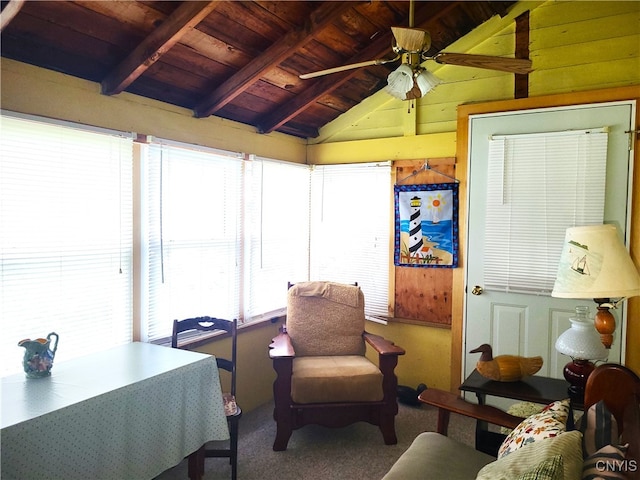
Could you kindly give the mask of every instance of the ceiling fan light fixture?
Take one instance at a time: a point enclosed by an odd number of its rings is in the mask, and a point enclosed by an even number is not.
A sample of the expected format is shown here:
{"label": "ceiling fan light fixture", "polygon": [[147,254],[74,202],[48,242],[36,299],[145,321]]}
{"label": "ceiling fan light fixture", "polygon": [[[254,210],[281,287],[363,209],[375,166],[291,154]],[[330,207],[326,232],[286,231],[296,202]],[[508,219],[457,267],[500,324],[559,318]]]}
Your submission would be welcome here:
{"label": "ceiling fan light fixture", "polygon": [[440,79],[432,73],[420,66],[414,70],[409,64],[402,64],[394,71],[389,74],[387,80],[387,87],[385,87],[385,91],[392,96],[401,100],[407,100],[419,98],[425,95],[439,84],[442,83]]}
{"label": "ceiling fan light fixture", "polygon": [[415,81],[423,96],[433,89],[443,81],[432,73],[426,69],[421,69],[421,71],[415,75]]}
{"label": "ceiling fan light fixture", "polygon": [[402,64],[395,70],[388,75],[387,82],[387,86],[385,87],[385,91],[394,97],[403,100],[407,99],[407,93],[410,92],[414,85],[413,71],[410,66],[406,64]]}

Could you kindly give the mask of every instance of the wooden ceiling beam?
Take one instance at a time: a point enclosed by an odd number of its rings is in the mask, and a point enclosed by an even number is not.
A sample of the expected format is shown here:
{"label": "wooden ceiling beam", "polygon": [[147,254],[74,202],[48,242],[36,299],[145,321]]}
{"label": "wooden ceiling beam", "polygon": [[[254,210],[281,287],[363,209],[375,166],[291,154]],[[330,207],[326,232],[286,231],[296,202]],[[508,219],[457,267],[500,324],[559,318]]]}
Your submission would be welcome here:
{"label": "wooden ceiling beam", "polygon": [[113,69],[101,83],[102,94],[109,95],[117,94],[123,91],[178,42],[188,32],[198,24],[217,7],[219,0],[209,1],[210,2],[194,1],[185,1],[157,28],[138,45],[117,67]]}
{"label": "wooden ceiling beam", "polygon": [[264,73],[276,67],[291,55],[291,53],[310,41],[348,9],[354,6],[349,2],[322,2],[321,6],[312,12],[310,21],[302,27],[290,31],[273,44],[259,56],[250,62],[218,87],[198,103],[194,109],[195,116],[201,118],[214,114],[261,79]]}
{"label": "wooden ceiling beam", "polygon": [[0,14],[0,33],[7,26],[20,10],[23,5],[25,0],[10,0],[8,4],[3,8]]}
{"label": "wooden ceiling beam", "polygon": [[[530,22],[529,11],[527,10],[515,19],[516,26],[515,37],[515,58],[529,59],[530,55],[529,45],[530,39]],[[514,98],[527,98],[529,95],[528,83],[529,85],[529,75],[528,74],[516,74],[514,77]]]}

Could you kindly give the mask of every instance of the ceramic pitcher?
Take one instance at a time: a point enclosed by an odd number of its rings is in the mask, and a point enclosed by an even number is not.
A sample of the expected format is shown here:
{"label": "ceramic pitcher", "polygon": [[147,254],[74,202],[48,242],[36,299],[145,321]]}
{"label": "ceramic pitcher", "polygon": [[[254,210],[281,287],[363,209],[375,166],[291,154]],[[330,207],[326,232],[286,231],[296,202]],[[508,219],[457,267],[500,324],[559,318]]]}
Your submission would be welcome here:
{"label": "ceramic pitcher", "polygon": [[[46,338],[38,338],[34,340],[28,339],[21,340],[17,345],[25,348],[23,363],[23,367],[27,377],[32,378],[38,378],[50,376],[54,358],[58,343],[59,336],[54,332],[50,332]],[[52,336],[55,340],[52,346]]]}

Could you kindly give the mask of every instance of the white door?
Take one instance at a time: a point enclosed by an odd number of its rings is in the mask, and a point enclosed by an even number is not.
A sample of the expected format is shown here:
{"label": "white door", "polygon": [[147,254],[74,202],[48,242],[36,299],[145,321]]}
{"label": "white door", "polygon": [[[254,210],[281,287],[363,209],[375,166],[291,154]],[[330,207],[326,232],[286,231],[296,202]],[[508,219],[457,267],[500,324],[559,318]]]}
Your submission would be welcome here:
{"label": "white door", "polygon": [[[635,107],[634,102],[616,102],[603,104],[470,116],[468,235],[468,254],[466,280],[463,368],[464,378],[473,371],[480,354],[468,354],[470,350],[484,343],[492,344],[494,355],[507,354],[544,357],[544,365],[538,374],[562,379],[562,367],[571,359],[557,353],[554,347],[557,336],[569,327],[569,319],[576,305],[588,305],[592,317],[596,306],[593,301],[559,299],[544,295],[499,292],[484,288],[484,250],[485,206],[487,195],[487,177],[489,136],[562,131],[608,127],[607,165],[604,218],[606,223],[614,222],[626,237],[628,226],[630,158],[629,138]],[[614,343],[608,360],[620,362],[624,314],[619,310],[615,312],[617,324]]]}

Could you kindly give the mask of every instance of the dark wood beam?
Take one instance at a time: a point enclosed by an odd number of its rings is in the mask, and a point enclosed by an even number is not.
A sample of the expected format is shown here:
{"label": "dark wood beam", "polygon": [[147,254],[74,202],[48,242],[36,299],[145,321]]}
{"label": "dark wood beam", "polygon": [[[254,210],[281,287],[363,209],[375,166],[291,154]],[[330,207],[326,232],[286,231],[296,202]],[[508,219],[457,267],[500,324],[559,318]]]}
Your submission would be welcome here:
{"label": "dark wood beam", "polygon": [[[518,58],[529,59],[530,52],[529,47],[529,34],[530,30],[529,19],[529,10],[519,15],[515,20],[516,24],[515,39],[515,57]],[[529,74],[516,74],[514,78],[514,98],[528,98]]]}
{"label": "dark wood beam", "polygon": [[169,50],[188,32],[198,24],[217,7],[219,0],[206,2],[200,1],[185,1],[168,17],[128,55],[126,59],[113,69],[101,83],[102,94],[113,95],[122,92],[152,65],[165,53]]}
{"label": "dark wood beam", "polygon": [[4,8],[0,14],[0,33],[7,26],[20,10],[23,5],[25,0],[10,0],[8,4]]}
{"label": "dark wood beam", "polygon": [[195,116],[201,118],[214,114],[261,79],[264,73],[276,67],[292,54],[291,53],[310,41],[348,9],[354,6],[349,2],[323,2],[320,7],[313,11],[309,22],[300,28],[292,30],[273,44],[258,57],[253,60],[199,102],[194,109]]}

